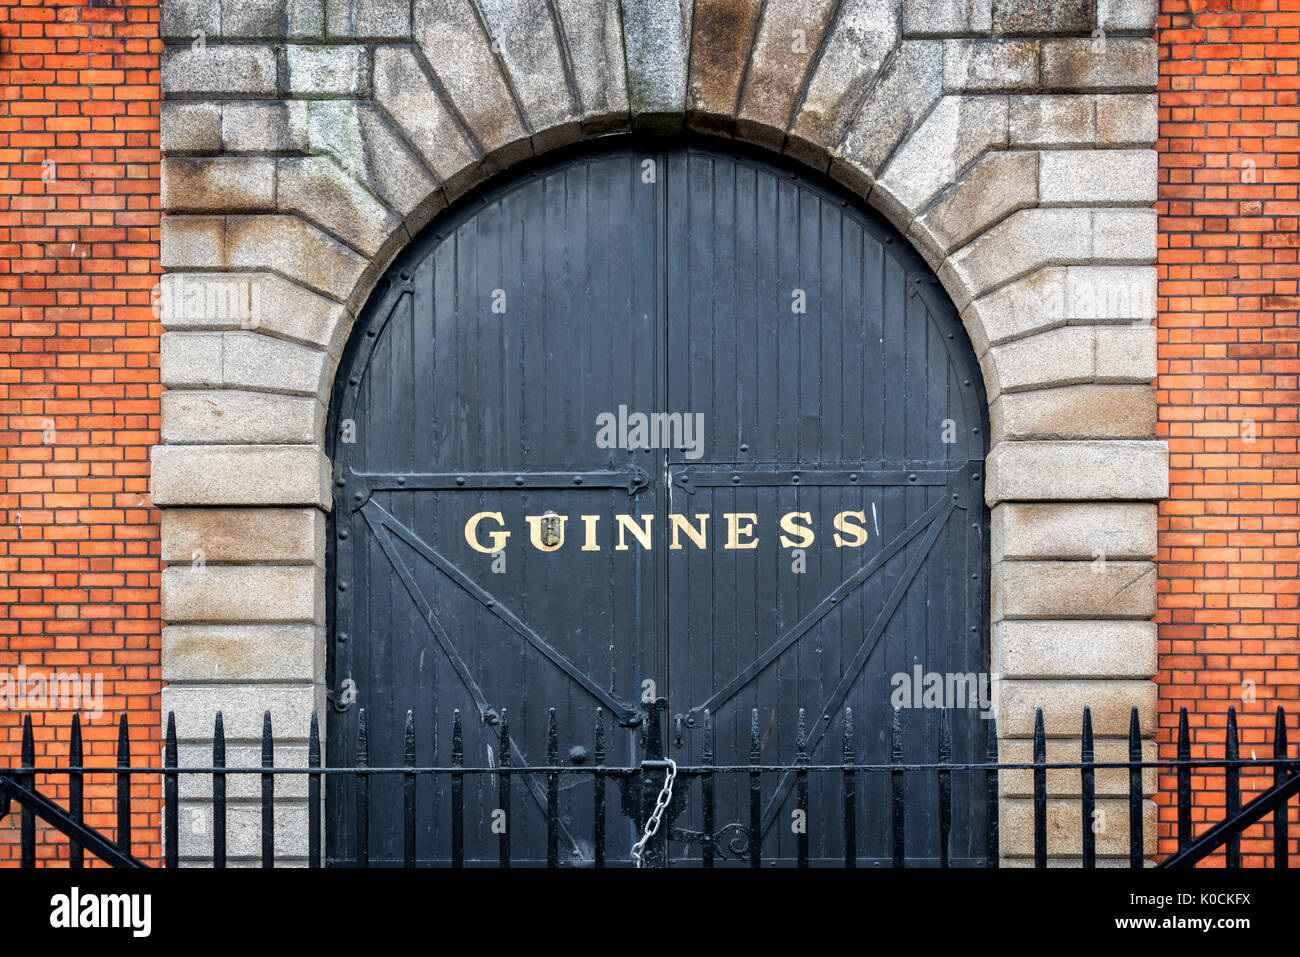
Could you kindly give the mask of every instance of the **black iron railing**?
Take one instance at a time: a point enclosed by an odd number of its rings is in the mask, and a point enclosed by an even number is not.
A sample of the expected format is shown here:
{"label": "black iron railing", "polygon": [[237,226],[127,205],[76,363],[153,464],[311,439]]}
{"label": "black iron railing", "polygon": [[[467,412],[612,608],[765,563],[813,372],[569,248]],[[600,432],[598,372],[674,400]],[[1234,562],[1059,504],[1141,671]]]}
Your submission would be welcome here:
{"label": "black iron railing", "polygon": [[[270,713],[264,714],[260,767],[228,767],[222,714],[215,716],[210,767],[179,767],[175,717],[168,715],[162,768],[132,766],[126,713],[120,715],[115,767],[85,767],[79,716],[73,715],[68,765],[37,768],[30,715],[24,718],[20,766],[0,771],[0,820],[19,804],[22,867],[35,867],[37,818],[67,837],[69,867],[83,867],[85,850],[114,867],[146,867],[132,855],[131,781],[162,778],[164,867],[179,866],[179,781],[193,775],[211,780],[212,837],[210,867],[227,866],[227,777],[245,775],[260,776],[261,865],[275,866],[276,777],[307,776],[307,865],[322,866],[322,783],[337,775],[355,783],[355,849],[347,865],[368,867],[372,779],[401,779],[403,865],[415,867],[419,780],[432,778],[450,821],[450,867],[465,867],[466,779],[488,774],[496,779],[498,808],[508,817],[516,779],[534,777],[546,781],[540,797],[546,820],[546,866],[559,867],[559,792],[562,777],[588,778],[592,796],[592,866],[625,862],[607,860],[608,782],[615,782],[623,793],[623,810],[639,808],[642,824],[669,814],[664,781],[700,782],[703,833],[680,832],[665,821],[641,842],[640,865],[665,866],[668,840],[701,844],[699,863],[708,868],[723,858],[740,856],[753,868],[762,866],[764,777],[775,775],[792,784],[796,810],[808,815],[810,775],[838,775],[843,831],[843,867],[858,866],[858,783],[867,775],[887,775],[893,867],[905,866],[907,779],[917,773],[936,776],[939,865],[948,866],[953,819],[952,774],[970,771],[984,776],[984,866],[999,866],[999,775],[1009,771],[1032,772],[1033,865],[1046,868],[1048,803],[1076,800],[1075,796],[1047,795],[1048,771],[1078,771],[1082,816],[1080,865],[1096,866],[1096,772],[1113,769],[1128,771],[1129,866],[1143,868],[1150,853],[1143,836],[1143,771],[1173,771],[1176,777],[1178,851],[1158,866],[1189,867],[1223,848],[1227,867],[1241,867],[1241,833],[1271,815],[1274,867],[1289,867],[1288,803],[1300,792],[1300,761],[1288,757],[1286,712],[1277,708],[1271,757],[1240,759],[1235,709],[1229,709],[1224,759],[1192,759],[1186,708],[1180,713],[1176,761],[1144,761],[1137,709],[1132,709],[1126,762],[1096,762],[1090,709],[1083,709],[1079,762],[1048,762],[1042,712],[1036,714],[1032,763],[999,762],[996,726],[988,720],[986,762],[952,762],[949,723],[944,712],[937,763],[906,763],[898,711],[894,712],[888,764],[857,763],[851,711],[845,710],[840,764],[813,764],[808,760],[804,716],[800,710],[795,761],[789,765],[763,764],[757,711],[752,712],[750,762],[742,765],[714,765],[711,724],[706,716],[702,765],[678,765],[664,757],[658,706],[648,710],[644,758],[636,764],[607,766],[602,722],[598,714],[594,762],[581,766],[561,764],[554,708],[550,711],[545,765],[512,765],[509,721],[500,715],[500,762],[492,767],[465,767],[461,715],[454,712],[450,766],[416,766],[415,716],[407,714],[402,766],[370,766],[365,715],[361,712],[355,765],[323,767],[317,716],[311,716],[306,767],[277,767]],[[715,784],[728,777],[748,782],[748,824],[725,846],[714,831]],[[1196,837],[1192,825],[1192,774],[1197,770],[1223,769],[1225,819]],[[113,840],[84,823],[84,781],[86,774],[112,774],[116,783],[117,824]],[[67,775],[69,797],[66,809],[35,789],[35,775]],[[1248,769],[1271,771],[1272,785],[1242,806],[1241,773]],[[504,829],[497,840],[498,866],[512,864],[511,834]],[[809,866],[808,827],[796,839],[796,866]]]}

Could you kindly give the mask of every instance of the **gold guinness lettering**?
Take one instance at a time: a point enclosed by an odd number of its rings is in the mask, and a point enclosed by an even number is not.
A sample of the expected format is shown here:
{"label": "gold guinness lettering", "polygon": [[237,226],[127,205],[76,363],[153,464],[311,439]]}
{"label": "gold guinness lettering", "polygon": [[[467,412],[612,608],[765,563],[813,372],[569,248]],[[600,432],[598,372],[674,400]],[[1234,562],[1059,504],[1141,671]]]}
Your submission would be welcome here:
{"label": "gold guinness lettering", "polygon": [[[511,536],[501,512],[485,512],[473,514],[464,525],[465,539],[474,550],[483,554],[494,554],[503,550]],[[548,510],[541,515],[524,515],[531,547],[542,552],[556,552],[564,547],[567,516]],[[687,551],[683,536],[698,550],[708,549],[709,513],[686,515],[671,513],[666,516],[669,532],[668,550]],[[654,514],[634,515],[621,512],[612,516],[616,530],[613,551],[631,551],[629,536],[643,551],[653,550]],[[723,550],[756,550],[763,539],[758,533],[759,515],[755,513],[725,512],[720,517],[726,528]],[[808,549],[817,540],[811,512],[793,511],[780,516],[778,522],[780,546],[785,549]],[[836,548],[859,548],[867,543],[869,537],[864,510],[845,510],[834,515],[832,540]],[[578,517],[582,524],[582,552],[602,551],[599,539],[600,515],[586,514]]]}

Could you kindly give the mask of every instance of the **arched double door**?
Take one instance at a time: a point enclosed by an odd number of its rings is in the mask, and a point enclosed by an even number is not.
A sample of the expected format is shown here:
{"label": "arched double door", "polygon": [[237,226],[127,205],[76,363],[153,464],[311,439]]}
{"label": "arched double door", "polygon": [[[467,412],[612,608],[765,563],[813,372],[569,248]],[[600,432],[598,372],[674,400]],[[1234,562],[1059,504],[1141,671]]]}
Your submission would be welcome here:
{"label": "arched double door", "polygon": [[[371,765],[401,766],[406,711],[416,714],[418,765],[450,764],[452,709],[462,712],[466,765],[500,764],[500,714],[508,712],[514,764],[546,762],[548,713],[555,708],[561,761],[591,761],[600,709],[608,764],[640,761],[647,698],[665,697],[668,755],[685,766],[702,763],[707,711],[716,765],[748,764],[754,711],[758,712],[764,765],[793,762],[799,709],[804,708],[810,762],[839,763],[845,708],[852,710],[857,761],[888,762],[893,705],[922,676],[987,673],[987,513],[981,497],[986,418],[978,367],[955,311],[925,264],[890,227],[833,188],[775,161],[703,143],[621,143],[540,163],[458,204],[400,255],[359,319],[339,370],[330,414],[335,498],[331,520],[328,761],[353,762],[359,709],[366,709]],[[891,859],[888,775],[868,773],[858,781],[857,842],[862,863]],[[582,864],[593,858],[591,778],[564,778],[560,794],[560,861]],[[839,775],[814,776],[807,823],[812,860],[843,860]],[[372,864],[402,858],[401,780],[371,780],[369,840]],[[515,860],[546,860],[546,823],[539,782],[517,777],[509,823]],[[465,858],[496,861],[497,781],[465,777]],[[983,857],[983,777],[953,775],[953,864]],[[937,863],[936,782],[927,774],[908,781],[906,858],[913,863]],[[794,857],[790,779],[774,774],[765,780],[763,858]],[[901,715],[906,755],[917,762],[937,759],[942,712],[908,691]],[[346,862],[356,846],[354,784],[337,777],[327,789],[327,856]],[[451,851],[446,796],[421,782],[417,851],[420,861],[446,861]],[[727,778],[716,783],[714,829],[725,856],[749,811],[747,783]],[[987,726],[978,706],[950,710],[953,760],[980,760]],[[672,862],[699,861],[700,803],[688,794],[668,847]],[[638,825],[621,813],[611,784],[607,860],[625,861]]]}

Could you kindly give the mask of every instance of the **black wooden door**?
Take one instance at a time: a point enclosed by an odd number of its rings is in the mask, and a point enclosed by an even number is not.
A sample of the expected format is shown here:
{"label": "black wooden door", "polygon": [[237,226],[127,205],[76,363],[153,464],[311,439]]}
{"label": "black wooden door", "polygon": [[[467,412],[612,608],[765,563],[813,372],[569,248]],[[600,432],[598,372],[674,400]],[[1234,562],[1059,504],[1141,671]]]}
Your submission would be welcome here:
{"label": "black wooden door", "polygon": [[[599,708],[608,764],[640,761],[646,697],[667,697],[669,757],[699,765],[707,711],[716,764],[747,763],[755,712],[762,728],[764,765],[792,762],[799,708],[805,708],[811,762],[838,763],[845,707],[853,710],[859,763],[886,761],[896,675],[987,673],[986,514],[979,485],[986,422],[977,368],[956,314],[923,262],[888,228],[825,185],[757,158],[698,144],[648,149],[628,143],[551,162],[461,204],[403,253],[363,314],[339,368],[330,419],[336,480],[331,532],[328,761],[354,762],[360,708],[365,708],[371,765],[400,766],[407,709],[418,717],[417,763],[449,764],[451,710],[463,713],[466,764],[545,763],[549,709],[555,708],[563,762],[591,760]],[[546,860],[542,787],[519,777],[507,812],[514,860]],[[593,859],[591,782],[577,777],[561,789],[560,861],[580,864]],[[465,858],[495,861],[498,781],[466,777]],[[373,863],[402,858],[401,782],[371,781],[369,851]],[[860,785],[859,855],[865,863],[890,859],[886,776],[866,774]],[[838,779],[824,775],[809,795],[811,857],[843,859]],[[907,858],[937,863],[936,786],[926,774],[909,781]],[[978,779],[954,774],[952,862],[983,853]],[[332,778],[327,803],[329,858],[346,862],[355,853],[355,785]],[[790,782],[773,774],[764,815],[764,859],[793,857]],[[421,861],[447,860],[451,841],[444,801],[423,795],[417,846]],[[672,861],[700,860],[699,782],[683,782],[685,807],[673,823]],[[714,829],[724,854],[744,850],[738,827],[749,793],[719,781]],[[910,707],[901,712],[909,758],[938,753],[940,710]],[[951,712],[954,761],[978,759],[986,730],[978,707]],[[607,859],[623,862],[638,832],[611,787]],[[501,754],[503,714],[514,745]]]}

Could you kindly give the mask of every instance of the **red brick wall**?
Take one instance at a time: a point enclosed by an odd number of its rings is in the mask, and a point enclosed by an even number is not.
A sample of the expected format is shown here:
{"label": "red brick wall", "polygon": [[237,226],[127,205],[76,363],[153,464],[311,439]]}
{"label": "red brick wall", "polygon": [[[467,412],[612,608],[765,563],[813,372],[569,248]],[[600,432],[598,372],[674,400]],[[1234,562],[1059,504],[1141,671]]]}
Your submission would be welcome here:
{"label": "red brick wall", "polygon": [[[1298,280],[1300,152],[1297,61],[1300,56],[1300,0],[1163,0],[1160,22],[1160,244],[1159,390],[1161,434],[1170,442],[1172,495],[1160,508],[1160,757],[1173,759],[1179,708],[1188,707],[1194,756],[1222,757],[1228,707],[1237,707],[1243,757],[1270,757],[1275,708],[1287,706],[1293,751],[1300,708],[1300,623],[1297,532],[1300,344]],[[1197,774],[1194,825],[1198,833],[1222,818],[1222,774]],[[1175,849],[1174,776],[1161,778],[1160,850]],[[1243,864],[1271,864],[1271,826],[1256,826],[1242,844]]]}
{"label": "red brick wall", "polygon": [[[157,0],[105,0],[105,4],[0,1],[0,447],[0,511],[0,673],[79,672],[103,677],[103,715],[85,725],[86,764],[112,764],[118,711],[130,713],[134,763],[159,763],[159,563],[157,514],[148,501],[149,447],[158,440],[158,326],[148,304],[158,267],[158,156],[159,54]],[[66,760],[70,713],[49,708],[33,711],[38,763]],[[141,786],[134,793],[135,853],[157,857],[159,788]],[[86,808],[91,824],[114,828],[112,776],[95,774],[86,785]],[[21,712],[0,702],[0,764],[17,764]],[[17,858],[17,814],[0,822],[0,862]],[[66,856],[67,843],[56,834],[38,848],[41,857]],[[41,789],[63,800],[67,784],[58,778],[37,780]]]}

